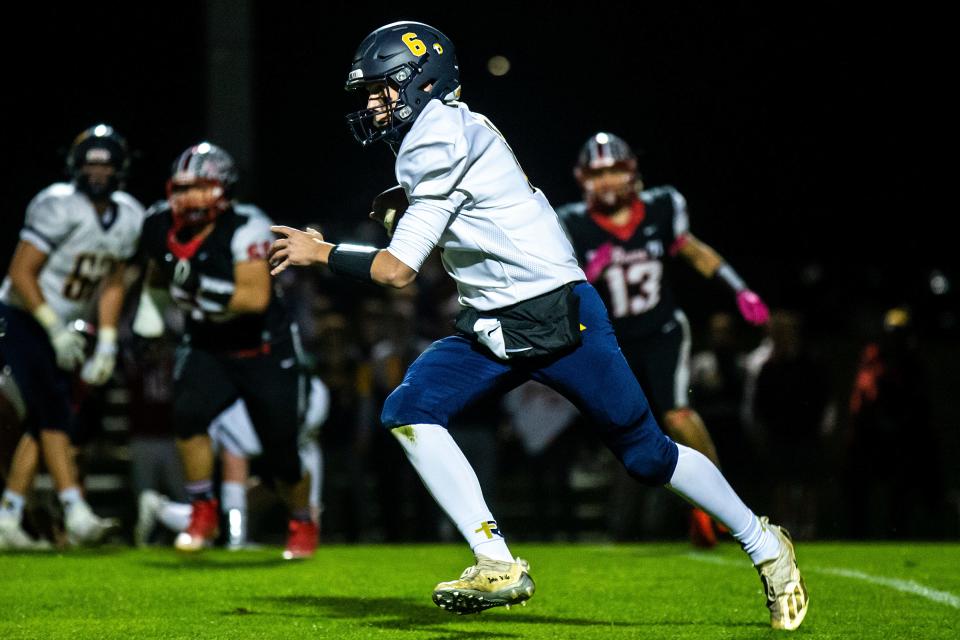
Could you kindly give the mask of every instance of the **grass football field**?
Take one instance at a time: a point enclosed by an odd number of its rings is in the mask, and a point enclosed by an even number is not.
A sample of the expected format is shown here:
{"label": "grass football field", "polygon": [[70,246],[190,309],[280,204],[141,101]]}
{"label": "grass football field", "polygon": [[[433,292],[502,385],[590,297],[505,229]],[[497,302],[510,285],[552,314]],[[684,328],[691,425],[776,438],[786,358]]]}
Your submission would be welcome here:
{"label": "grass football field", "polygon": [[960,638],[960,544],[879,544],[799,543],[797,552],[810,594],[810,611],[801,629],[793,633],[771,631],[758,577],[741,550],[730,542],[708,552],[697,552],[685,543],[625,545],[514,545],[513,551],[528,559],[538,590],[527,606],[491,610],[479,615],[455,616],[439,609],[429,599],[435,582],[454,578],[473,559],[463,545],[357,546],[323,546],[312,561],[283,562],[275,548],[238,552],[216,550],[188,558],[166,549],[111,548],[56,554],[0,554],[0,639],[216,638],[466,639],[661,638],[875,638],[890,639]]}

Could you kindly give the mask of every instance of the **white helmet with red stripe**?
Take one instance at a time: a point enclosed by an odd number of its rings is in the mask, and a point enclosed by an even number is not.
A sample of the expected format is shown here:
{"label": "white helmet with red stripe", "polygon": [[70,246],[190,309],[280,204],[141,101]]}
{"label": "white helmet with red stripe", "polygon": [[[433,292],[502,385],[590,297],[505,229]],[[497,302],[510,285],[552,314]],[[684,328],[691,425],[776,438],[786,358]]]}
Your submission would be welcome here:
{"label": "white helmet with red stripe", "polygon": [[218,214],[228,208],[233,189],[238,179],[238,173],[232,157],[223,149],[208,142],[202,142],[192,146],[180,154],[173,164],[171,176],[167,184],[167,196],[177,226],[191,226],[205,224],[212,221]]}
{"label": "white helmet with red stripe", "polygon": [[630,203],[636,196],[638,178],[636,155],[625,141],[616,135],[605,132],[598,132],[589,138],[581,149],[574,171],[574,175],[582,188],[590,208],[608,212],[612,212]]}

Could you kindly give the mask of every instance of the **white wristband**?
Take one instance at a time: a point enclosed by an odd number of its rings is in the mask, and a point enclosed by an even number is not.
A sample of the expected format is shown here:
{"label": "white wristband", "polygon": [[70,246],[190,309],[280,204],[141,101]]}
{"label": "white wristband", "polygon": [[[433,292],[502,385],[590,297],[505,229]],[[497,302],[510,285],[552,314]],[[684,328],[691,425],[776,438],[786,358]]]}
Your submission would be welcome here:
{"label": "white wristband", "polygon": [[98,337],[96,351],[103,353],[116,353],[117,349],[117,331],[116,327],[108,326],[99,328],[98,333]]}
{"label": "white wristband", "polygon": [[104,343],[115,344],[117,341],[117,335],[118,333],[116,327],[108,326],[104,326],[99,329],[98,334],[98,341]]}
{"label": "white wristband", "polygon": [[745,283],[729,264],[724,262],[715,272],[715,276],[724,281],[734,292],[739,293],[747,288]]}
{"label": "white wristband", "polygon": [[47,331],[51,331],[55,327],[61,324],[61,322],[55,311],[46,303],[42,303],[34,309],[33,314],[35,318]]}

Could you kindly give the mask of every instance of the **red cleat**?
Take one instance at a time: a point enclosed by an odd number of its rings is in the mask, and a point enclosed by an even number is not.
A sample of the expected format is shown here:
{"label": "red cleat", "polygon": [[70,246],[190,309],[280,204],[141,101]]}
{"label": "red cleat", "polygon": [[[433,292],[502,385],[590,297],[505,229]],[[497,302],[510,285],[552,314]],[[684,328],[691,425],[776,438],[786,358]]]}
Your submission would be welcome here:
{"label": "red cleat", "polygon": [[196,552],[212,544],[219,534],[219,505],[216,499],[209,500],[195,500],[192,504],[192,510],[190,522],[186,530],[177,535],[174,545],[177,550],[188,552]]}
{"label": "red cleat", "polygon": [[288,536],[286,546],[283,554],[283,558],[288,560],[295,559],[305,559],[313,556],[317,547],[319,536],[319,526],[315,523],[311,521],[289,520]]}
{"label": "red cleat", "polygon": [[700,509],[695,508],[691,510],[690,525],[690,535],[692,544],[697,547],[704,548],[711,548],[716,545],[717,539],[712,520],[710,516]]}

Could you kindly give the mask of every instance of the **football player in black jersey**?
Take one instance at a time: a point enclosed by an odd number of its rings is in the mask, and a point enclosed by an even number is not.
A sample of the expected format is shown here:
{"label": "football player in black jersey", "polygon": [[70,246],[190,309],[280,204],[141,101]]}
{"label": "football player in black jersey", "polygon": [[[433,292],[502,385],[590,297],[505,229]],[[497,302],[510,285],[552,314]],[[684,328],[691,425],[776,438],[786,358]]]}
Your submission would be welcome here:
{"label": "football player in black jersey", "polygon": [[[602,131],[592,136],[582,148],[574,172],[584,194],[584,201],[558,208],[589,281],[595,285],[607,306],[624,355],[647,394],[661,424],[672,439],[700,451],[719,466],[717,452],[701,417],[688,405],[690,332],[686,317],[680,309],[665,277],[664,261],[680,256],[706,278],[717,278],[732,289],[744,319],[755,326],[766,323],[769,311],[760,299],[713,249],[692,235],[689,230],[685,199],[677,190],[668,186],[644,190],[638,174],[635,154],[621,138]],[[691,520],[691,538],[698,546],[712,546],[717,540],[709,515],[694,508]]]}
{"label": "football player in black jersey", "polygon": [[212,485],[213,455],[208,429],[212,419],[239,398],[243,398],[262,446],[266,464],[292,512],[284,558],[311,557],[318,540],[318,524],[312,520],[309,505],[309,474],[302,471],[298,451],[298,430],[307,381],[301,374],[299,345],[296,326],[292,323],[271,280],[266,258],[273,237],[270,219],[256,207],[234,201],[231,192],[238,178],[233,159],[222,149],[205,141],[184,151],[175,162],[167,188],[167,199],[154,205],[145,221],[140,253],[150,263],[148,282],[165,284],[171,298],[186,312],[185,336],[178,350],[174,372],[174,411],[175,429],[193,509],[189,527],[175,539],[176,549],[196,552],[218,536],[219,512]]}

